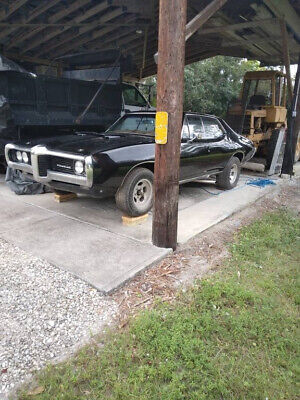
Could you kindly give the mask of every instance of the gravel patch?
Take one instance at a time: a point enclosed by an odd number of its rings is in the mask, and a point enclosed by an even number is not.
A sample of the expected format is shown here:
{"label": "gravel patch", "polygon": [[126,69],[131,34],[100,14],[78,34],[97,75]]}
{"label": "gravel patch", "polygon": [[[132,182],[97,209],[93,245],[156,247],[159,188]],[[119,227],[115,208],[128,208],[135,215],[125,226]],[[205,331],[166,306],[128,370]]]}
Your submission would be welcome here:
{"label": "gravel patch", "polygon": [[29,378],[33,372],[43,367],[46,363],[58,360],[73,352],[81,345],[88,341],[92,334],[102,331],[106,325],[113,321],[118,307],[115,302],[103,296],[95,289],[69,273],[64,271],[28,254],[16,247],[0,239],[0,399],[4,398],[20,384]]}

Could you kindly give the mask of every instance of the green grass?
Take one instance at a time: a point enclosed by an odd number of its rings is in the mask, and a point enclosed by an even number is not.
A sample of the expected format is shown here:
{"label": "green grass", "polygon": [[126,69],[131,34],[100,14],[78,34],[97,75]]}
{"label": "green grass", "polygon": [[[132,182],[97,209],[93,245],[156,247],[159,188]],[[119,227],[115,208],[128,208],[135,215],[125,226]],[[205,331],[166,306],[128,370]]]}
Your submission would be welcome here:
{"label": "green grass", "polygon": [[[237,400],[246,399],[293,400],[299,399],[296,384],[299,367],[297,360],[299,332],[298,322],[300,246],[300,220],[285,211],[267,214],[260,220],[241,230],[231,247],[231,256],[218,273],[195,284],[193,288],[185,293],[179,293],[178,298],[174,304],[158,304],[155,310],[143,313],[132,321],[126,331],[110,334],[104,340],[104,346],[95,345],[84,348],[76,357],[60,365],[49,367],[38,376],[39,385],[45,386],[44,392],[33,398],[40,400],[70,399],[149,400]],[[19,400],[32,399],[29,395],[21,394]]]}

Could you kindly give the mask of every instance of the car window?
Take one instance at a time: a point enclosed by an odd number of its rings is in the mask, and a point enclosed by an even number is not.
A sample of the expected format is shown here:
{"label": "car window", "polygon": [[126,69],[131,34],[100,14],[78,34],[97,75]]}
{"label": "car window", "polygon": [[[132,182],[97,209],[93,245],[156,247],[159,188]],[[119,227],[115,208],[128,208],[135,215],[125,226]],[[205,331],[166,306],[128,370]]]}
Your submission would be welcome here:
{"label": "car window", "polygon": [[155,116],[149,115],[140,115],[128,114],[121,118],[107,130],[107,132],[122,131],[136,133],[134,132],[143,133],[154,134],[155,130]]}
{"label": "car window", "polygon": [[217,119],[208,117],[202,117],[203,124],[204,128],[204,132],[202,136],[203,141],[204,140],[210,140],[219,139],[223,136],[224,132],[224,131]]}
{"label": "car window", "polygon": [[193,116],[188,116],[188,120],[190,136],[190,139],[195,139],[193,138],[201,139],[204,133],[204,129],[201,117],[192,115]]}
{"label": "car window", "polygon": [[182,140],[185,141],[189,139],[190,137],[188,124],[187,119],[185,116],[183,123],[181,135]]}
{"label": "car window", "polygon": [[127,85],[123,85],[123,96],[125,105],[132,106],[145,107],[147,106],[147,102],[137,89],[133,86]]}

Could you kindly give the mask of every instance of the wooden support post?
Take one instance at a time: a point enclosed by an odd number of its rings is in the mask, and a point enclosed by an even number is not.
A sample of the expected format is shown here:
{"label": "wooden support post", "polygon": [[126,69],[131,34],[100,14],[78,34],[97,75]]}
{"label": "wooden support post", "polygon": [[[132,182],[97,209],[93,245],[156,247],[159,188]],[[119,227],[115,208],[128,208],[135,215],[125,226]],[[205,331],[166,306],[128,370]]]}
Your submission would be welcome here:
{"label": "wooden support post", "polygon": [[167,112],[169,116],[168,129],[168,139],[166,144],[156,144],[155,159],[154,190],[154,205],[153,228],[152,236],[153,244],[159,247],[170,248],[175,249],[177,244],[177,230],[179,179],[180,148],[183,107],[184,74],[185,54],[185,30],[187,7],[187,0],[160,0],[159,17],[159,40],[157,86],[157,111],[162,111]]}
{"label": "wooden support post", "polygon": [[293,166],[297,150],[298,150],[298,156],[300,151],[299,147],[300,137],[299,139],[300,133],[300,56],[299,54],[297,72],[295,81],[294,92],[292,102],[288,112],[288,126],[285,151],[282,169],[282,174],[293,175]]}
{"label": "wooden support post", "polygon": [[286,23],[284,19],[280,20],[280,21],[282,37],[282,42],[283,58],[286,71],[287,80],[288,94],[289,102],[291,103],[292,102],[293,94],[293,88],[290,70],[290,60],[288,44],[288,36],[286,27]]}

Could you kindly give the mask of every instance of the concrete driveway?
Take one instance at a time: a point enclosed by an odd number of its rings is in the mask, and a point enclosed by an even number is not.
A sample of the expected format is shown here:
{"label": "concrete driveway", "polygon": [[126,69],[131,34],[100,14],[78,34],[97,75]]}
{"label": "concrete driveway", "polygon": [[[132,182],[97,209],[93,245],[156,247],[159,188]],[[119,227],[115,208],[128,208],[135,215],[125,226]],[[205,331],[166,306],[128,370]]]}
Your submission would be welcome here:
{"label": "concrete driveway", "polygon": [[[6,186],[3,175],[0,175],[0,202],[1,206],[0,237],[12,243],[20,248],[48,261],[52,264],[68,271],[89,283],[102,292],[107,293],[120,285],[145,268],[158,261],[172,250],[157,248],[151,244],[151,231],[152,219],[150,214],[147,221],[137,226],[126,226],[122,225],[121,213],[115,206],[113,199],[98,200],[82,196],[62,204],[55,202],[53,193],[31,196],[17,196]],[[179,214],[179,225],[178,242],[183,243],[199,233],[226,218],[233,213],[253,202],[275,188],[270,186],[263,189],[245,184],[254,177],[243,173],[238,187],[230,191],[219,191],[212,182],[201,183],[197,182],[180,187]]]}

